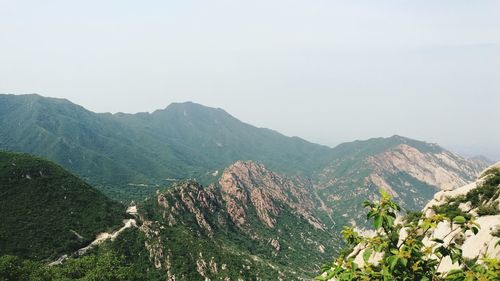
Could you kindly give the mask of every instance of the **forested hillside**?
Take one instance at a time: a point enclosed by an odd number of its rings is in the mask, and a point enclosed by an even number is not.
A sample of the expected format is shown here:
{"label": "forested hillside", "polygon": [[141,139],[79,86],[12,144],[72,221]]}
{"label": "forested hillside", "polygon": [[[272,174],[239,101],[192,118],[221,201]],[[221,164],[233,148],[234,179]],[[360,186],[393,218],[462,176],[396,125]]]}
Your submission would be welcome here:
{"label": "forested hillside", "polygon": [[2,216],[0,223],[0,255],[12,255],[35,260],[45,260],[56,259],[63,254],[69,254],[86,245],[96,238],[96,234],[121,226],[123,220],[126,216],[124,206],[111,200],[100,192],[54,163],[25,154],[0,152],[0,212]]}

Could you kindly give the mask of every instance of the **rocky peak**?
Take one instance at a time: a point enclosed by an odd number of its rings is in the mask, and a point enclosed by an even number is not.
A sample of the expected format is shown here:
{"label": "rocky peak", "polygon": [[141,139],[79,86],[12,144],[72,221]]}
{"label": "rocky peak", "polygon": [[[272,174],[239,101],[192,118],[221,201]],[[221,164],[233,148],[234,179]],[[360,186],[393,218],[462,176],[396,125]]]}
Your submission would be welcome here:
{"label": "rocky peak", "polygon": [[[223,280],[232,272],[238,271],[240,275],[245,274],[239,266],[244,265],[243,271],[252,271],[263,278],[251,278],[255,275],[246,275],[249,280],[278,280],[273,274],[283,275],[285,271],[292,276],[309,272],[311,265],[321,263],[326,255],[331,255],[338,247],[338,235],[333,231],[324,231],[327,227],[317,218],[324,215],[325,210],[317,210],[321,203],[310,181],[299,178],[290,179],[270,171],[259,163],[248,161],[237,161],[223,171],[218,182],[205,187],[193,181],[177,182],[163,192],[158,192],[156,198],[145,202],[140,213],[144,219],[143,228],[151,258],[157,267],[165,269],[171,278],[166,280],[183,279],[185,272],[178,269],[188,263],[192,271],[202,279]],[[281,259],[288,262],[290,266],[275,266],[275,261]],[[259,272],[262,265],[266,272]],[[193,278],[185,280],[198,280]]]}
{"label": "rocky peak", "polygon": [[352,220],[359,225],[364,225],[366,221],[361,203],[368,198],[374,201],[378,195],[378,189],[383,189],[394,197],[402,207],[415,210],[420,209],[430,200],[437,190],[452,190],[474,180],[479,173],[485,166],[471,162],[442,148],[437,145],[409,139],[398,136],[385,139],[373,139],[340,145],[335,149],[338,158],[318,173],[315,178],[315,185],[326,206],[332,210],[333,214],[339,214],[344,223]]}
{"label": "rocky peak", "polygon": [[[374,166],[374,173],[380,176],[384,173],[394,174],[400,172],[405,172],[414,178],[431,186],[446,190],[450,190],[464,185],[475,177],[481,170],[477,167],[464,159],[447,151],[443,150],[438,152],[432,151],[423,151],[407,144],[400,144],[394,148],[374,156],[368,157],[367,162]],[[374,182],[378,185],[380,183]]]}
{"label": "rocky peak", "polygon": [[311,194],[311,184],[299,178],[293,181],[282,177],[266,169],[263,165],[250,161],[237,161],[223,172],[219,182],[220,190],[229,215],[232,220],[238,227],[242,227],[246,224],[248,212],[250,208],[254,208],[260,221],[270,228],[275,227],[277,217],[284,208],[289,208],[304,218],[312,225],[316,228],[321,229],[324,227],[320,222],[313,214],[314,207],[316,206],[314,197]]}
{"label": "rocky peak", "polygon": [[192,181],[185,181],[187,182],[176,183],[164,193],[158,193],[157,198],[157,203],[163,210],[163,218],[167,221],[169,225],[175,225],[177,222],[176,216],[188,213],[193,215],[199,227],[211,234],[213,230],[213,226],[209,221],[209,214],[215,214],[220,208],[220,202],[216,195],[213,187],[204,188],[196,182]]}

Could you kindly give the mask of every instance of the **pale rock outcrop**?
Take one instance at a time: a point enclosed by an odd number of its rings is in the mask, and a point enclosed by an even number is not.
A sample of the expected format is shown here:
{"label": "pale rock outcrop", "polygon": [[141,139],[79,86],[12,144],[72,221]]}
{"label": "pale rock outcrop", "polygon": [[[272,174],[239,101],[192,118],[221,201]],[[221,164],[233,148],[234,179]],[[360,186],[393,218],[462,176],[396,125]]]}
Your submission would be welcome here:
{"label": "pale rock outcrop", "polygon": [[[470,230],[465,233],[464,241],[461,247],[464,257],[471,259],[485,255],[500,259],[500,247],[494,247],[500,238],[492,235],[493,231],[500,227],[500,215],[490,215],[488,216],[478,216],[476,222],[481,226],[478,233],[475,236]],[[447,204],[448,200],[463,195],[482,185],[488,177],[484,172],[491,169],[500,169],[500,161],[482,172],[478,179],[474,182],[457,189],[449,191],[439,191],[434,197],[425,207],[423,211],[426,216],[430,216],[434,214],[433,207]],[[456,225],[452,226],[449,222],[440,222],[430,238],[424,241],[430,246],[432,238],[442,238],[452,230],[452,227],[457,229]],[[451,260],[448,256],[442,262],[438,270],[441,272],[446,272],[459,267],[455,264],[452,264]],[[463,211],[470,212],[472,215],[477,216],[476,210],[471,210],[471,204],[469,202],[459,204],[459,208]],[[450,238],[454,236],[451,234],[445,239],[445,243],[451,243]]]}
{"label": "pale rock outcrop", "polygon": [[386,180],[379,175],[377,174],[372,174],[367,178],[372,182],[378,187],[382,189],[388,193],[390,195],[394,197],[398,197],[399,196],[386,181]]}
{"label": "pale rock outcrop", "polygon": [[[489,257],[494,257],[500,260],[500,247],[496,246],[500,238],[491,234],[500,227],[500,215],[489,215],[487,216],[481,216],[477,217],[476,221],[480,226],[479,232],[475,235],[469,230],[464,235],[459,238],[464,241],[461,247],[465,258],[471,259],[485,255]],[[458,196],[465,195],[472,190],[482,185],[488,176],[483,173],[475,182],[464,185],[463,187],[452,190],[444,190],[436,193],[434,197],[423,209],[425,216],[429,217],[434,215],[433,207],[448,203],[449,198],[454,198]],[[429,246],[438,245],[431,240],[437,238],[443,239],[446,245],[450,243],[455,236],[460,230],[458,225],[446,221],[439,223],[435,229],[423,241],[424,245]],[[360,266],[364,266],[363,253],[363,245],[357,245],[350,256],[355,256],[355,262]],[[447,256],[439,266],[438,271],[443,272],[458,268],[458,264],[452,264],[451,259]],[[370,256],[369,261],[376,264],[383,256],[382,253],[374,253]],[[364,236],[373,237],[377,232],[370,230],[359,230],[360,234]],[[461,208],[474,214],[469,201],[461,205]],[[406,236],[405,228],[400,231],[400,244]],[[500,161],[487,169],[500,169]]]}
{"label": "pale rock outcrop", "polygon": [[415,148],[406,144],[400,144],[395,148],[380,154],[368,158],[368,163],[370,163],[375,167],[375,171],[379,174],[390,172],[405,172],[416,179],[429,185],[438,187],[444,190],[452,190],[466,184],[463,175],[474,175],[480,172],[470,165],[458,165],[467,161],[447,151],[443,151],[439,153],[422,152]]}
{"label": "pale rock outcrop", "polygon": [[[465,240],[461,246],[464,258],[471,259],[485,255],[499,259],[500,259],[500,247],[495,247],[496,243],[500,240],[500,238],[492,236],[492,231],[496,228],[500,226],[500,215],[493,216],[484,216],[477,218],[476,222],[481,226],[478,233],[475,235],[470,231],[465,232],[465,237],[460,238]],[[423,240],[425,246],[431,246],[436,243],[431,240],[435,238],[444,239],[446,245],[452,242],[452,238],[460,231],[458,225],[453,225],[454,232],[449,222],[441,222],[433,232],[431,236]],[[438,269],[439,272],[447,272],[453,269],[459,268],[457,264],[453,264],[450,258],[446,256],[441,263]],[[481,259],[477,261],[481,264]],[[451,232],[451,234],[447,236],[446,235]]]}
{"label": "pale rock outcrop", "polygon": [[278,240],[276,239],[271,239],[270,242],[271,246],[278,252],[280,251],[281,247],[281,246]]}
{"label": "pale rock outcrop", "polygon": [[197,183],[187,181],[189,182],[179,183],[170,188],[176,192],[157,193],[157,203],[163,210],[163,218],[167,220],[169,227],[177,224],[176,216],[187,211],[193,215],[199,227],[206,230],[209,235],[211,235],[213,231],[213,227],[208,220],[205,213],[214,213],[217,211],[219,202],[214,193],[213,188],[204,188]]}
{"label": "pale rock outcrop", "polygon": [[[162,262],[164,259],[163,245],[160,235],[159,237],[160,231],[159,227],[157,223],[152,221],[144,221],[140,228],[141,232],[146,236],[145,247],[148,251],[151,258],[156,268],[158,269],[162,267]],[[168,266],[171,264],[168,258],[166,264]]]}

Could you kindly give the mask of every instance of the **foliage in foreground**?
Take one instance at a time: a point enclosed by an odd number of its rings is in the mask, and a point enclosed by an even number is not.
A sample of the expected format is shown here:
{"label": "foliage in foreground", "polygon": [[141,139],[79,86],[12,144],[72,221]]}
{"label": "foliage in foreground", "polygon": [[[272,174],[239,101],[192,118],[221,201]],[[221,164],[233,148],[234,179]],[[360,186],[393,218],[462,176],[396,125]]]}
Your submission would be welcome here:
{"label": "foliage in foreground", "polygon": [[[370,208],[366,218],[373,220],[373,225],[376,230],[376,235],[372,237],[366,237],[359,234],[351,227],[345,227],[342,233],[347,244],[350,248],[346,249],[332,264],[324,266],[322,275],[315,278],[320,280],[368,280],[499,280],[500,264],[499,260],[493,258],[481,257],[482,263],[478,264],[476,260],[468,260],[463,257],[461,247],[461,240],[466,231],[472,231],[475,235],[479,230],[479,226],[472,217],[457,216],[450,218],[440,213],[428,218],[421,214],[407,218],[401,223],[395,223],[396,215],[400,208],[387,193],[382,192],[381,200],[377,202],[365,202],[364,206]],[[437,226],[439,222],[450,221],[451,231],[441,239],[433,239],[430,245],[424,244],[424,240]],[[447,273],[441,273],[437,270],[445,257],[450,258],[454,264],[458,264],[460,269],[452,270]],[[364,261],[363,265],[355,264],[354,259],[361,253]],[[404,239],[400,237],[401,229],[408,234]],[[377,254],[383,254],[380,259],[373,258]]]}

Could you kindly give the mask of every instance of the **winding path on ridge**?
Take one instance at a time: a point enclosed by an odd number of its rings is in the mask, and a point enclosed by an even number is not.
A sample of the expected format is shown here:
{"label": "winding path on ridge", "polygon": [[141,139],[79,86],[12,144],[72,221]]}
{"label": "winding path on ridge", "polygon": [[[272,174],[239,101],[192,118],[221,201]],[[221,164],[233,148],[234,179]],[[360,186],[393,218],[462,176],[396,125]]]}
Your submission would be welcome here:
{"label": "winding path on ridge", "polygon": [[[95,240],[94,240],[88,245],[84,247],[79,249],[70,255],[65,254],[55,261],[48,264],[50,266],[59,265],[71,256],[80,256],[85,254],[89,250],[101,244],[105,241],[109,239],[112,241],[116,239],[125,229],[133,227],[137,227],[137,223],[135,219],[127,219],[123,221],[124,225],[119,229],[111,233],[105,232],[98,234]],[[137,215],[137,208],[135,205],[127,208],[127,213],[133,215]]]}

